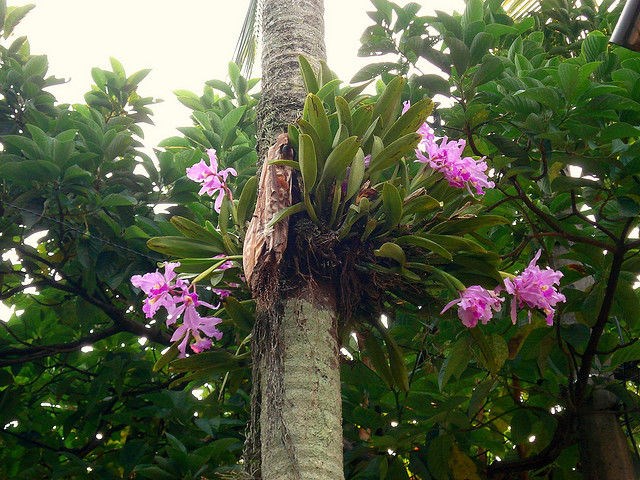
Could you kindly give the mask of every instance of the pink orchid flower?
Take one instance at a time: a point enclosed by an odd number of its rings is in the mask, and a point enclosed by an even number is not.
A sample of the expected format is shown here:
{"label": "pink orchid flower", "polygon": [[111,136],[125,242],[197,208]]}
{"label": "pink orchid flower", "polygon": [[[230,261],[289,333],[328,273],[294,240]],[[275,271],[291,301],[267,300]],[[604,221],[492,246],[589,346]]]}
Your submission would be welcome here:
{"label": "pink orchid flower", "polygon": [[214,208],[219,214],[225,195],[232,199],[232,195],[230,190],[227,185],[227,177],[230,175],[237,176],[236,170],[231,167],[221,170],[219,168],[216,152],[214,149],[208,149],[207,152],[210,162],[208,166],[204,160],[186,169],[186,174],[188,178],[202,185],[198,195],[208,194],[213,197],[216,196]]}
{"label": "pink orchid flower", "polygon": [[221,339],[223,335],[215,326],[222,322],[222,319],[215,317],[201,317],[196,310],[196,306],[194,302],[188,302],[184,311],[183,323],[177,327],[171,339],[172,342],[181,340],[178,346],[180,353],[180,357],[186,356],[186,348],[192,338],[196,341],[190,345],[194,353],[199,353],[210,348],[212,344],[210,338]]}
{"label": "pink orchid flower", "polygon": [[443,313],[455,305],[458,305],[458,316],[464,325],[469,328],[475,327],[479,320],[486,325],[493,316],[493,312],[501,311],[501,304],[505,299],[498,296],[497,292],[488,290],[480,286],[475,286],[470,286],[460,293],[460,298],[454,300],[448,303],[444,308],[441,313]]}
{"label": "pink orchid flower", "polygon": [[[504,280],[505,287],[508,293],[515,296],[511,303],[511,314],[512,322],[515,324],[517,320],[517,308],[529,307],[529,309],[540,309],[545,315],[546,321],[548,325],[553,325],[553,319],[555,311],[555,307],[558,303],[566,301],[566,297],[562,294],[558,292],[554,285],[558,285],[563,274],[548,267],[543,270],[539,268],[536,264],[541,255],[541,250],[538,251],[525,270],[519,275],[511,279],[508,278]],[[531,319],[531,310],[527,313]]]}

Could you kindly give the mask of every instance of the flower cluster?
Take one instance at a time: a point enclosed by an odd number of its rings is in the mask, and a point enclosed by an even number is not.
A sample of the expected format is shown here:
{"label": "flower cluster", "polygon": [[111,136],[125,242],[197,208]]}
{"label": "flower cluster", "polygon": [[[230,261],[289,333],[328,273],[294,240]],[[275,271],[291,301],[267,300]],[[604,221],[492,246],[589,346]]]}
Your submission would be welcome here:
{"label": "flower cluster", "polygon": [[441,313],[443,313],[456,304],[458,305],[458,315],[463,324],[471,329],[476,326],[479,320],[486,325],[493,315],[493,311],[500,311],[504,298],[498,296],[498,292],[488,290],[480,286],[470,286],[462,292],[460,298],[449,302],[444,308]]}
{"label": "flower cluster", "polygon": [[[422,163],[443,174],[450,186],[458,188],[466,188],[473,195],[471,188],[475,189],[476,194],[483,195],[485,188],[492,188],[496,185],[489,180],[485,172],[488,167],[484,159],[476,160],[470,157],[463,157],[463,152],[466,144],[464,140],[451,141],[446,136],[437,142],[433,131],[425,121],[417,131],[422,137],[415,152],[418,162]],[[402,113],[406,112],[410,107],[410,102],[406,101]]]}
{"label": "flower cluster", "polygon": [[[558,303],[566,301],[565,296],[557,291],[555,285],[559,285],[562,273],[547,267],[543,270],[537,264],[541,254],[540,249],[521,274],[504,280],[504,289],[512,296],[510,313],[513,324],[517,322],[517,309],[527,307],[530,320],[532,313],[531,309],[538,309],[544,313],[548,325],[552,325],[555,312],[555,307]],[[480,319],[484,325],[493,317],[493,311],[500,311],[504,298],[498,296],[503,287],[499,287],[494,291],[489,291],[478,285],[468,287],[460,294],[460,298],[448,303],[441,313],[443,313],[454,305],[458,304],[458,315],[463,324],[470,328],[475,327]]]}
{"label": "flower cluster", "polygon": [[[144,302],[143,310],[147,318],[152,318],[162,306],[167,312],[166,326],[171,326],[183,315],[183,322],[175,331],[171,338],[172,342],[180,340],[178,347],[181,357],[186,356],[186,348],[189,343],[192,351],[197,353],[210,348],[212,344],[211,337],[220,340],[223,334],[216,327],[222,320],[216,317],[201,317],[195,308],[202,306],[215,310],[219,307],[212,305],[199,299],[195,289],[183,280],[177,277],[175,270],[181,264],[177,262],[166,262],[164,266],[164,273],[157,271],[141,275],[135,275],[131,277],[131,283],[142,290],[147,296]],[[190,343],[192,337],[194,342]]]}
{"label": "flower cluster", "polygon": [[[566,300],[565,296],[557,291],[554,285],[558,285],[563,274],[548,267],[542,271],[536,264],[540,257],[541,251],[539,250],[527,267],[520,275],[513,278],[504,280],[506,291],[515,297],[511,304],[511,317],[514,324],[517,318],[516,308],[526,306],[530,309],[540,309],[545,313],[547,325],[552,325],[555,311],[555,305]],[[529,319],[532,313],[529,309]]]}
{"label": "flower cluster", "polygon": [[217,195],[214,206],[215,211],[220,213],[221,206],[225,195],[232,200],[232,195],[230,190],[227,185],[227,177],[230,175],[237,176],[236,170],[231,167],[221,170],[219,170],[218,160],[214,149],[208,149],[207,152],[210,162],[208,166],[204,160],[186,169],[186,174],[188,178],[202,185],[198,195],[208,194],[213,197]]}

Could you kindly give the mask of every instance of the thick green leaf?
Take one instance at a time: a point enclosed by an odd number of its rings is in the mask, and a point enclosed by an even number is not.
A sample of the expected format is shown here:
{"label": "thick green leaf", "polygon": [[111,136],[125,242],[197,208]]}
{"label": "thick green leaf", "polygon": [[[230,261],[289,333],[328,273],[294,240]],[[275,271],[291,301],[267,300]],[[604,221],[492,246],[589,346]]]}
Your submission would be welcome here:
{"label": "thick green leaf", "polygon": [[415,133],[418,129],[426,120],[433,110],[433,102],[429,98],[424,98],[413,105],[402,115],[396,121],[387,131],[382,138],[384,144],[389,144],[403,136],[410,133]]}
{"label": "thick green leaf", "polygon": [[311,93],[315,94],[319,91],[318,80],[312,67],[309,62],[304,56],[300,55],[298,58],[301,72],[303,80],[307,93]]}
{"label": "thick green leaf", "polygon": [[457,75],[460,76],[465,73],[469,65],[470,57],[470,52],[467,46],[460,40],[454,37],[445,37],[445,42],[449,49],[452,62],[456,69]]}
{"label": "thick green leaf", "polygon": [[498,373],[508,358],[509,352],[505,339],[501,336],[496,334],[485,335],[479,328],[474,328],[469,330],[478,348],[476,355],[477,360],[488,370],[494,374]]}
{"label": "thick green leaf", "polygon": [[269,222],[267,223],[266,228],[270,228],[280,221],[290,216],[301,212],[305,210],[305,205],[300,202],[281,210],[273,216]]}
{"label": "thick green leaf", "polygon": [[453,260],[451,253],[445,248],[439,244],[427,238],[421,236],[415,235],[408,235],[397,238],[396,240],[399,245],[411,245],[419,247],[433,252],[450,261]]}
{"label": "thick green leaf", "polygon": [[257,186],[258,180],[255,175],[247,180],[243,188],[236,208],[238,220],[241,224],[250,220],[257,197]]}
{"label": "thick green leaf", "polygon": [[365,337],[364,344],[366,357],[370,360],[373,367],[376,372],[385,382],[390,387],[394,385],[394,380],[388,362],[381,345],[377,338],[371,334]]}
{"label": "thick green leaf", "polygon": [[[324,160],[328,154],[333,140],[333,136],[331,132],[329,120],[321,99],[312,93],[308,94],[304,105],[303,114],[303,118],[308,121],[310,125],[314,128],[318,136],[319,146],[322,153],[320,157]],[[315,138],[313,138],[315,144]]]}
{"label": "thick green leaf", "polygon": [[364,153],[361,148],[359,148],[352,162],[347,183],[347,191],[344,200],[346,201],[350,199],[360,191],[365,173]]}
{"label": "thick green leaf", "polygon": [[477,87],[497,78],[504,71],[504,64],[500,58],[492,56],[485,57],[473,76],[472,83],[472,87]]}
{"label": "thick green leaf", "polygon": [[495,379],[490,377],[481,382],[474,388],[467,411],[467,415],[469,419],[474,419],[485,403],[488,396],[496,382]]}
{"label": "thick green leaf", "polygon": [[406,258],[405,254],[403,250],[398,244],[390,242],[386,242],[378,249],[373,251],[376,257],[388,258],[394,260],[400,264],[400,265],[404,265],[406,262]]}
{"label": "thick green leaf", "polygon": [[252,331],[254,320],[254,314],[241,303],[233,297],[227,297],[224,302],[224,309],[238,329],[244,334]]}
{"label": "thick green leaf", "polygon": [[224,246],[222,238],[218,232],[208,230],[196,223],[182,216],[173,216],[170,221],[185,237],[203,242],[214,246],[219,250],[224,250]]}
{"label": "thick green leaf", "polygon": [[120,194],[109,194],[103,198],[101,203],[103,207],[111,207],[132,206],[137,204],[136,199],[130,195]]}
{"label": "thick green leaf", "polygon": [[9,37],[13,31],[13,30],[27,14],[31,10],[36,6],[32,4],[16,7],[12,6],[8,7],[6,17],[4,17],[3,32],[3,36],[5,39]]}
{"label": "thick green leaf", "polygon": [[384,130],[391,124],[391,122],[398,112],[402,93],[406,84],[406,80],[402,77],[395,77],[387,84],[383,92],[374,107],[372,118],[380,118],[379,126]]}
{"label": "thick green leaf", "polygon": [[640,342],[637,342],[630,345],[620,349],[613,353],[611,357],[610,364],[610,368],[613,369],[622,364],[628,362],[632,362],[640,360]]}
{"label": "thick green leaf", "polygon": [[403,215],[402,199],[398,189],[392,184],[386,181],[383,186],[382,198],[383,202],[382,204],[385,215],[385,228],[390,229],[395,228],[398,224]]}
{"label": "thick green leaf", "polygon": [[342,178],[346,171],[347,167],[351,164],[360,145],[357,136],[352,136],[340,143],[336,148],[332,150],[327,159],[319,182],[322,183],[328,184],[338,178]]}
{"label": "thick green leaf", "polygon": [[415,133],[411,133],[401,137],[393,142],[376,155],[372,155],[372,158],[369,170],[371,175],[375,172],[383,170],[393,165],[401,158],[414,150],[422,137],[420,134]]}
{"label": "thick green leaf", "polygon": [[404,392],[409,392],[409,387],[408,372],[404,360],[404,356],[401,350],[387,329],[378,324],[378,330],[383,337],[386,345],[392,377],[397,388]]}
{"label": "thick green leaf", "polygon": [[174,236],[166,236],[164,237],[154,237],[148,240],[147,245],[150,249],[169,256],[178,257],[211,257],[218,254],[225,253],[223,249],[218,246],[212,244],[197,240]]}
{"label": "thick green leaf", "polygon": [[341,96],[336,96],[335,101],[336,107],[340,124],[345,126],[350,134],[353,130],[353,125],[352,121],[351,112],[348,102]]}
{"label": "thick green leaf", "polygon": [[362,68],[352,77],[351,82],[354,83],[369,81],[382,74],[398,68],[398,64],[394,62],[379,62],[381,63],[369,64]]}
{"label": "thick green leaf", "polygon": [[441,391],[452,377],[459,378],[466,368],[471,358],[468,342],[466,337],[461,337],[456,341],[451,349],[446,356],[439,373],[438,378],[438,384]]}

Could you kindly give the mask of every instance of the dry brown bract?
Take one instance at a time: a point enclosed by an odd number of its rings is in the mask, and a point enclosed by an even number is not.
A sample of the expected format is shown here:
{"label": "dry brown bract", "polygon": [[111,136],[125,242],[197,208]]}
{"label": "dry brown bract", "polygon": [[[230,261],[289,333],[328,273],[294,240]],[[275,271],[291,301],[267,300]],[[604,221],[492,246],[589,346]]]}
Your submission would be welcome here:
{"label": "dry brown bract", "polygon": [[279,135],[275,144],[270,147],[262,167],[256,206],[252,219],[249,225],[243,247],[243,266],[246,279],[249,286],[254,295],[272,282],[277,282],[277,273],[287,246],[289,223],[288,218],[282,219],[271,227],[266,226],[277,213],[292,205],[292,170],[289,166],[277,165],[270,165],[271,161],[279,159],[291,160],[293,155],[288,143],[288,136],[284,133]]}

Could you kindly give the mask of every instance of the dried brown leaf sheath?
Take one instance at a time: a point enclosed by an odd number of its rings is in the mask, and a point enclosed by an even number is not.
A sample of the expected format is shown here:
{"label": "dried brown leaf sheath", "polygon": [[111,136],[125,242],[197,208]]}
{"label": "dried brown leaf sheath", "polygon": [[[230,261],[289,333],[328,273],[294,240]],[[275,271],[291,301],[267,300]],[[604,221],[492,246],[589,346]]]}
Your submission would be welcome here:
{"label": "dried brown leaf sheath", "polygon": [[272,227],[267,228],[267,224],[277,213],[292,205],[292,169],[287,166],[269,164],[272,160],[283,159],[291,159],[291,148],[282,148],[288,145],[288,136],[284,133],[279,135],[275,144],[270,147],[262,167],[257,200],[255,210],[247,231],[243,247],[243,266],[246,279],[249,286],[254,295],[260,290],[260,283],[264,287],[266,282],[277,282],[277,277],[267,278],[277,273],[281,261],[287,246],[288,229],[289,223],[288,218],[281,220]]}

